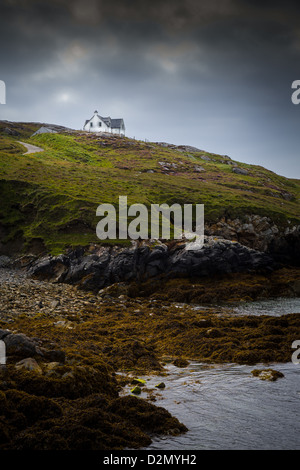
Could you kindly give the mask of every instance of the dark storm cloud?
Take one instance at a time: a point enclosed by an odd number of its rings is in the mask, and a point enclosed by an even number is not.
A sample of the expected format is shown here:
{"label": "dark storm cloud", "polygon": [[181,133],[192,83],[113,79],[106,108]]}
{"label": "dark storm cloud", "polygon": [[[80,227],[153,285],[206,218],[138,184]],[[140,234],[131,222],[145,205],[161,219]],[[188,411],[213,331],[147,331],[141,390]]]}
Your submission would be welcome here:
{"label": "dark storm cloud", "polygon": [[[8,96],[5,119],[53,121],[79,128],[99,104],[104,114],[125,118],[129,135],[156,140],[170,140],[176,143],[188,143],[213,151],[230,154],[234,158],[278,168],[282,149],[289,149],[291,166],[295,166],[299,145],[295,132],[299,111],[290,101],[291,81],[300,78],[300,28],[298,19],[300,7],[296,1],[216,0],[203,1],[195,0],[112,0],[108,1],[94,0],[3,0],[0,6],[0,41],[3,46],[0,52],[0,79],[6,80]],[[259,151],[264,155],[265,161],[260,162]]]}
{"label": "dark storm cloud", "polygon": [[[207,2],[196,0],[179,1],[115,0],[108,2],[96,0],[68,0],[47,2],[38,0],[24,0],[20,2],[6,0],[1,8],[1,38],[5,45],[5,58],[11,66],[16,68],[20,65],[31,67],[37,63],[41,69],[43,63],[53,61],[56,55],[72,42],[82,43],[94,57],[115,54],[117,49],[126,57],[137,55],[136,65],[140,64],[149,51],[155,51],[158,58],[165,56],[168,50],[168,45],[175,48],[175,54],[184,44],[192,50],[191,62],[201,60],[209,61],[208,53],[216,65],[226,60],[229,65],[244,56],[244,62],[248,59],[254,64],[261,59],[263,52],[268,54],[265,59],[278,53],[278,48],[292,50],[297,44],[299,31],[290,27],[294,20],[293,12],[285,6],[277,12],[275,1],[271,13],[269,7],[261,8],[261,2],[250,1],[214,0]],[[290,1],[283,5],[297,5]]]}

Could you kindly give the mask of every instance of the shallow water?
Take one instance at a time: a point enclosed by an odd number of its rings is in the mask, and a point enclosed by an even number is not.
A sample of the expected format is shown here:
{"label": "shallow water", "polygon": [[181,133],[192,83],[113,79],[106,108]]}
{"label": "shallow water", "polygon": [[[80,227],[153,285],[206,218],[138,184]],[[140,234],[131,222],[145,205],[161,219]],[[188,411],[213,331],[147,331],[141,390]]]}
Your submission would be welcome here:
{"label": "shallow water", "polygon": [[154,378],[148,378],[147,387],[153,386],[161,379],[167,387],[158,393],[156,404],[167,409],[189,428],[189,432],[175,437],[154,438],[152,444],[146,449],[167,450],[230,450],[234,449],[251,450],[263,450],[300,449],[300,366],[292,363],[271,365],[272,368],[282,372],[285,376],[274,382],[264,381],[252,375],[251,371],[255,368],[267,368],[263,365],[247,366],[230,364],[224,365],[209,366],[197,363],[191,363],[187,369],[179,369],[174,366],[168,366],[169,373],[168,377]]}
{"label": "shallow water", "polygon": [[210,309],[217,308],[220,313],[223,310],[226,314],[230,313],[236,315],[263,315],[280,316],[286,314],[296,313],[300,313],[300,300],[299,296],[294,298],[287,298],[267,299],[255,301],[247,302],[238,302],[233,304],[229,304],[217,305],[213,307],[201,306],[195,306],[193,310],[200,310],[210,308]]}
{"label": "shallow water", "polygon": [[[152,444],[146,449],[167,450],[289,450],[300,450],[300,364],[287,363],[283,364],[260,364],[253,366],[230,364],[214,365],[192,362],[186,369],[179,369],[172,365],[166,366],[167,376],[157,377],[147,377],[147,388],[156,390],[156,405],[167,409],[189,428],[189,432],[175,437],[155,437]],[[281,298],[251,302],[243,302],[230,307],[232,315],[269,315],[276,316],[300,312],[300,298]],[[251,370],[259,368],[272,368],[283,373],[284,377],[278,379],[274,382],[264,381],[252,375]],[[155,386],[161,380],[167,387],[159,392]],[[224,309],[229,313],[227,304]],[[145,391],[141,396],[147,396]]]}
{"label": "shallow water", "polygon": [[269,299],[257,301],[239,303],[237,306],[232,307],[233,313],[239,315],[263,315],[280,316],[285,314],[296,313],[300,313],[300,297],[294,298],[287,298]]}

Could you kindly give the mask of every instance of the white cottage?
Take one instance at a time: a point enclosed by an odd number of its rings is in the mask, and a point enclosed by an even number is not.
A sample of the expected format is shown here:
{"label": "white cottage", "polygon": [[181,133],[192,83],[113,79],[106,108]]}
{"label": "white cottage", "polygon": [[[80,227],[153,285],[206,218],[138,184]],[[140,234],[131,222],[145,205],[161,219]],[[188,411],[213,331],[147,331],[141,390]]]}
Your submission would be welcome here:
{"label": "white cottage", "polygon": [[103,117],[99,115],[96,109],[92,118],[88,120],[86,120],[84,125],[83,130],[93,132],[105,132],[122,135],[125,135],[125,127],[123,119],[112,119],[109,117]]}

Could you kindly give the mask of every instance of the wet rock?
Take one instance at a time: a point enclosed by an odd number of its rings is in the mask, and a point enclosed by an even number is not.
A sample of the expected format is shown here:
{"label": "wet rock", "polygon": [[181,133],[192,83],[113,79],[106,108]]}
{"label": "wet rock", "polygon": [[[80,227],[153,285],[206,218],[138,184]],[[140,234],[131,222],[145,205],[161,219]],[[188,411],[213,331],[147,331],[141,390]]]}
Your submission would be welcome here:
{"label": "wet rock", "polygon": [[[252,249],[230,240],[207,237],[206,242],[201,250],[185,250],[185,243],[174,243],[172,249],[162,244],[152,247],[144,245],[112,250],[108,247],[99,254],[81,256],[69,254],[67,259],[64,255],[64,275],[58,281],[76,285],[82,289],[98,292],[103,288],[115,283],[145,280],[162,275],[170,277],[188,277],[192,276],[199,277],[221,273],[248,272],[261,269],[272,270],[273,260],[269,255]],[[57,257],[44,258],[35,262],[28,270],[28,275],[42,280],[47,272],[48,280],[58,282],[57,274],[62,262],[62,256]]]}
{"label": "wet rock", "polygon": [[54,362],[56,361],[52,362],[51,362],[44,364],[45,375],[48,376],[52,376],[50,375],[57,376],[58,376],[56,369],[60,366],[60,362]]}
{"label": "wet rock", "polygon": [[134,378],[131,382],[132,385],[139,385],[141,387],[145,385],[146,383],[147,382],[143,379]]}
{"label": "wet rock", "polygon": [[291,287],[292,289],[295,294],[295,295],[300,296],[300,280],[298,280],[294,281],[291,285]]}
{"label": "wet rock", "polygon": [[154,386],[159,389],[164,389],[165,387],[165,383],[163,382],[161,382],[156,385]]}
{"label": "wet rock", "polygon": [[73,329],[73,326],[71,321],[65,320],[59,320],[55,322],[54,321],[54,326],[59,327],[57,328],[68,329]]}
{"label": "wet rock", "polygon": [[46,361],[52,362],[56,361],[61,363],[65,363],[65,352],[60,350],[52,349],[47,349],[39,346],[38,340],[30,338],[22,333],[18,333],[14,334],[8,330],[0,330],[0,338],[4,341],[6,348],[6,355],[9,361],[19,358],[25,359],[39,357]]}
{"label": "wet rock", "polygon": [[6,330],[0,329],[0,340],[2,340],[7,336],[10,334],[13,334],[8,330]]}
{"label": "wet rock", "polygon": [[34,277],[35,277],[41,280],[51,280],[57,282],[62,282],[66,274],[67,274],[70,263],[69,257],[65,255],[60,255],[56,257],[49,256],[39,259],[38,259],[37,263],[33,263],[35,266],[34,273]]}
{"label": "wet rock", "polygon": [[131,393],[136,394],[141,394],[141,390],[140,386],[135,386],[132,390],[131,388]]}
{"label": "wet rock", "polygon": [[29,338],[24,334],[20,333],[18,334],[10,334],[4,337],[3,341],[6,345],[6,352],[7,356],[14,356],[26,358],[34,356],[41,353],[36,344]]}
{"label": "wet rock", "polygon": [[75,377],[74,372],[72,371],[68,371],[64,373],[61,377],[63,379],[74,379]]}
{"label": "wet rock", "polygon": [[176,367],[183,368],[187,367],[189,364],[190,363],[186,360],[182,358],[178,358],[174,360],[173,363]]}
{"label": "wet rock", "polygon": [[223,333],[219,330],[215,328],[211,328],[207,330],[205,336],[211,338],[218,338],[223,336]]}
{"label": "wet rock", "polygon": [[272,381],[276,381],[279,378],[283,378],[284,376],[284,374],[279,371],[271,369],[266,369],[258,370],[260,369],[255,369],[252,371],[252,375],[255,377],[257,377],[262,380]]}
{"label": "wet rock", "polygon": [[48,350],[41,348],[41,350],[43,357],[44,360],[49,361],[49,363],[59,363],[63,364],[65,361],[66,355],[64,351],[58,350]]}
{"label": "wet rock", "polygon": [[37,373],[38,374],[43,374],[42,369],[34,358],[26,358],[20,361],[15,364],[15,368],[19,370],[25,370]]}

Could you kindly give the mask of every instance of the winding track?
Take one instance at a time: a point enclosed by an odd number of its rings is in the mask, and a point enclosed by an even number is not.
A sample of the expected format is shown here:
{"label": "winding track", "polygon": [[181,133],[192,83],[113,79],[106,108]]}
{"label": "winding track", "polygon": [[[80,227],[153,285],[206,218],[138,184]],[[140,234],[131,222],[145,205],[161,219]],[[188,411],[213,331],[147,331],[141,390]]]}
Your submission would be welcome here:
{"label": "winding track", "polygon": [[23,155],[32,153],[41,152],[45,150],[41,148],[40,147],[29,144],[19,141],[17,142],[27,148],[27,152],[23,153],[25,154]]}

